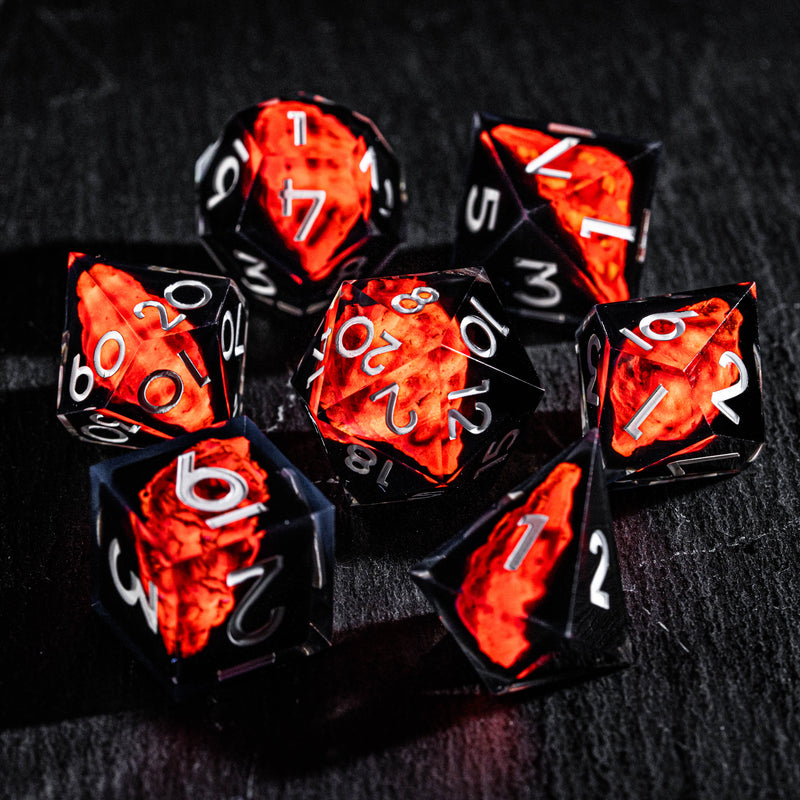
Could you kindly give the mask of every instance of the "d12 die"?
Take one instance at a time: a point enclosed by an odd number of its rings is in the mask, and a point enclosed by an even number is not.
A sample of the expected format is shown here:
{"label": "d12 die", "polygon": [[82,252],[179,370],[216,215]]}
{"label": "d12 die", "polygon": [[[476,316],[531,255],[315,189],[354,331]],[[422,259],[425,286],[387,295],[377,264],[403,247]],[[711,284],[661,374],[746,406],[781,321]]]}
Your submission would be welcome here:
{"label": "d12 die", "polygon": [[303,95],[273,99],[239,112],[226,125],[219,139],[197,160],[196,177],[200,237],[220,265],[234,275],[255,299],[296,315],[322,310],[342,280],[375,270],[391,255],[399,240],[405,192],[398,163],[386,140],[368,118],[317,96]]}
{"label": "d12 die", "polygon": [[360,503],[404,498],[464,483],[503,462],[518,435],[522,421],[534,411],[543,393],[527,354],[506,323],[504,311],[483,270],[467,269],[398,277],[345,281],[340,287],[294,377],[293,384],[307,404],[336,471],[341,475],[346,490]]}
{"label": "d12 die", "polygon": [[68,265],[65,331],[63,335],[58,397],[58,416],[70,431],[86,441],[130,447],[143,446],[227,419],[239,413],[244,375],[247,311],[243,296],[230,278],[149,266],[124,265],[72,252]]}
{"label": "d12 die", "polygon": [[315,488],[244,416],[224,424],[179,438],[94,466],[91,471],[96,534],[92,542],[94,608],[111,622],[157,676],[165,681],[177,698],[268,663],[315,651],[329,644],[331,630],[334,508]]}
{"label": "d12 die", "polygon": [[631,139],[551,123],[543,126],[530,122],[481,114],[475,117],[472,157],[464,195],[458,211],[454,263],[483,265],[508,309],[525,316],[551,322],[578,324],[595,303],[627,300],[637,294],[641,265],[645,257],[653,186],[661,144]]}
{"label": "d12 die", "polygon": [[505,496],[481,518],[416,566],[411,573],[491,692],[500,693],[580,677],[630,663],[626,615],[597,434],[595,430]]}
{"label": "d12 die", "polygon": [[582,404],[584,428],[599,427],[605,463],[612,481],[640,484],[736,472],[756,457],[764,441],[764,431],[755,283],[744,283],[619,303],[598,305],[587,317],[575,336],[582,382]]}

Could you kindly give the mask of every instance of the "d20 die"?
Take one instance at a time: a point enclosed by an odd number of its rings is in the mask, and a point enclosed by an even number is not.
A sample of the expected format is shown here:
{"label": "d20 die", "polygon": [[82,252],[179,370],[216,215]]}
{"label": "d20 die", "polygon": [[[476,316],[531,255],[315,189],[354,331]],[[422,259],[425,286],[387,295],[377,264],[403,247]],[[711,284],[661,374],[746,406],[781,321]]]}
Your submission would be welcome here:
{"label": "d20 die", "polygon": [[396,157],[377,127],[366,117],[320,97],[301,93],[294,97],[276,98],[238,112],[226,125],[219,138],[198,159],[195,176],[197,192],[199,234],[215,260],[237,278],[253,298],[294,315],[322,311],[342,280],[377,270],[399,243],[405,189]]}
{"label": "d20 die", "polygon": [[557,681],[576,679],[628,664],[631,658],[623,596],[597,434],[594,430],[508,494],[478,520],[417,565],[411,573],[490,691],[498,694]]}
{"label": "d20 die", "polygon": [[151,266],[130,266],[72,252],[68,265],[65,330],[62,339],[57,414],[68,430],[86,441],[130,447],[143,446],[223,421],[239,413],[243,386],[248,311],[242,294],[229,278]]}
{"label": "d20 die", "polygon": [[229,422],[96,465],[91,470],[96,533],[93,540],[93,604],[178,699],[265,664],[313,652],[329,644],[331,634],[334,508],[245,416]]}
{"label": "d20 die", "polygon": [[468,172],[465,193],[458,211],[454,263],[484,266],[509,311],[548,322],[578,324],[595,303],[626,300],[637,294],[641,265],[645,258],[653,187],[661,145],[553,123],[542,125],[527,121],[480,114],[475,116],[472,157]]}
{"label": "d20 die", "polygon": [[305,402],[348,493],[359,502],[376,502],[405,498],[465,483],[488,472],[503,461],[518,436],[522,422],[534,411],[543,393],[537,375],[525,351],[508,326],[502,306],[484,272],[475,268],[406,276],[345,281],[334,298],[292,381]]}
{"label": "d20 die", "polygon": [[575,335],[582,385],[582,408],[584,429],[599,427],[608,476],[619,484],[642,484],[734,473],[756,457],[764,441],[764,429],[755,283],[745,283],[596,306]]}

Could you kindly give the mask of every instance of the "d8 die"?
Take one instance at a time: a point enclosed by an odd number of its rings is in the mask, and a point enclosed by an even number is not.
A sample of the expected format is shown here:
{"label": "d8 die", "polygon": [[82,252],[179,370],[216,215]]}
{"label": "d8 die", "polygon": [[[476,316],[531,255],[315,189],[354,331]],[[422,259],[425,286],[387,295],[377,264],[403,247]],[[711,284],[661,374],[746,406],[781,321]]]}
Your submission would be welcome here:
{"label": "d8 die", "polygon": [[506,323],[505,313],[483,270],[469,269],[398,277],[345,281],[335,296],[294,377],[293,384],[307,404],[333,464],[350,495],[361,503],[404,498],[465,483],[503,462],[518,435],[522,421],[533,412],[544,392],[527,354]]}
{"label": "d8 die", "polygon": [[243,416],[225,424],[179,438],[94,466],[91,472],[96,530],[92,545],[94,605],[159,678],[165,681],[176,699],[265,664],[318,650],[329,643],[332,619],[333,507],[295,467]]}
{"label": "d8 die", "polygon": [[323,309],[342,279],[377,270],[398,244],[405,193],[398,163],[386,140],[368,118],[317,96],[301,94],[295,97],[273,99],[237,113],[227,124],[216,142],[197,160],[196,177],[200,237],[218,263],[236,277],[255,299],[297,316]]}
{"label": "d8 die", "polygon": [[247,315],[245,300],[230,278],[162,268],[124,265],[74,253],[69,256],[65,331],[63,335],[57,409],[59,418],[70,431],[86,441],[130,447],[143,446],[225,420],[238,413],[243,386]]}
{"label": "d8 die", "polygon": [[582,383],[583,428],[599,427],[604,457],[610,478],[621,484],[640,484],[736,472],[756,457],[764,441],[764,431],[755,283],[744,283],[613,304],[600,304],[589,314],[575,336]]}
{"label": "d8 die", "polygon": [[630,663],[626,615],[597,434],[595,430],[509,493],[473,524],[412,569],[412,575],[491,692],[500,693],[580,677]]}
{"label": "d8 die", "polygon": [[552,123],[545,125],[482,114],[475,116],[472,157],[464,196],[458,211],[454,263],[483,265],[509,310],[540,320],[577,325],[595,303],[625,300],[637,294],[640,270],[646,250],[652,192],[661,144],[620,137]]}

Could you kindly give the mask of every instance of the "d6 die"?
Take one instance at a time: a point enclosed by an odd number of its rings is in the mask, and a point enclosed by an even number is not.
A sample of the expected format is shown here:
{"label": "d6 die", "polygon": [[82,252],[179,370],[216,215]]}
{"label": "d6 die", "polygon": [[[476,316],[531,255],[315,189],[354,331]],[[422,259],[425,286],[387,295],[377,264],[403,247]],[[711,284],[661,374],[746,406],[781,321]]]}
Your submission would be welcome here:
{"label": "d6 die", "polygon": [[588,676],[593,672],[626,665],[630,660],[626,615],[597,434],[595,430],[509,493],[472,525],[413,568],[412,575],[491,692],[497,694],[556,681]]}
{"label": "d6 die", "polygon": [[527,354],[506,323],[504,311],[483,270],[469,269],[398,277],[345,281],[338,291],[294,377],[293,384],[307,404],[333,464],[350,495],[361,503],[404,498],[461,484],[503,462],[518,435],[521,423],[534,410],[544,392]]}
{"label": "d6 die", "polygon": [[254,299],[296,315],[322,310],[342,279],[375,270],[389,257],[399,240],[405,192],[397,159],[375,125],[366,117],[319,97],[300,94],[295,97],[276,98],[237,113],[227,124],[216,142],[198,159],[196,170],[199,233],[205,245],[221,266],[235,276]]}
{"label": "d6 die", "polygon": [[96,465],[91,471],[96,532],[92,543],[94,605],[177,698],[271,662],[315,651],[329,644],[332,617],[333,507],[293,465],[243,416],[224,424]]}
{"label": "d6 die", "polygon": [[641,484],[736,472],[756,457],[764,441],[764,431],[755,283],[744,283],[619,303],[598,305],[587,317],[575,336],[582,383],[583,428],[599,427],[608,476],[620,484]]}
{"label": "d6 die", "polygon": [[70,431],[86,441],[130,447],[142,446],[226,420],[238,413],[243,386],[247,315],[245,300],[231,279],[152,266],[129,266],[75,253],[69,255],[65,331],[63,335],[57,409],[59,418]]}
{"label": "d6 die", "polygon": [[475,119],[472,156],[465,193],[458,212],[454,263],[484,266],[508,309],[521,315],[551,322],[577,325],[595,303],[626,300],[637,295],[640,269],[645,257],[653,186],[661,145],[552,123],[545,125],[480,113]]}

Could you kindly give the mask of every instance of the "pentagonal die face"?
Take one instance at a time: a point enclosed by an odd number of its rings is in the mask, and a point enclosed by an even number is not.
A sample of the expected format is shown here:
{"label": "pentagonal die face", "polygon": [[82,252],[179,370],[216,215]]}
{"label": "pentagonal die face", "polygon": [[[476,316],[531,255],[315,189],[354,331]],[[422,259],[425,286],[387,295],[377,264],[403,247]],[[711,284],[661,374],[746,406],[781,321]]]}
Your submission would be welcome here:
{"label": "pentagonal die face", "polygon": [[596,430],[508,494],[476,522],[412,569],[412,574],[491,692],[501,693],[560,680],[586,676],[597,671],[624,665],[630,660],[625,608]]}
{"label": "pentagonal die face", "polygon": [[342,279],[377,270],[398,244],[405,193],[397,159],[375,125],[363,116],[319,97],[301,94],[295,97],[272,99],[234,115],[218,139],[198,160],[196,170],[199,232],[204,243],[220,265],[235,275],[252,297],[278,309],[298,315],[322,310]]}
{"label": "pentagonal die face", "polygon": [[240,417],[226,424],[170,441],[91,468],[96,534],[92,545],[94,606],[178,698],[266,664],[318,650],[330,642],[332,615],[333,507],[294,466],[287,461],[247,418]]}
{"label": "pentagonal die face", "polygon": [[533,412],[544,391],[525,351],[508,326],[504,312],[483,270],[472,269],[346,282],[342,283],[292,381],[306,403],[334,466],[350,495],[360,502],[379,502],[438,491],[484,475],[503,462],[519,433],[522,422]]}
{"label": "pentagonal die face", "polygon": [[578,324],[595,303],[626,300],[636,294],[647,243],[651,201],[661,144],[552,123],[541,125],[533,122],[479,114],[475,120],[472,155],[464,196],[458,210],[454,263],[483,265],[508,309],[518,314],[548,322]]}
{"label": "pentagonal die face", "polygon": [[611,479],[621,485],[659,482],[734,473],[756,457],[764,441],[764,429],[755,283],[744,283],[619,303],[598,305],[587,317],[577,334],[577,348],[582,384],[584,428],[599,427],[604,458]]}
{"label": "pentagonal die face", "polygon": [[229,278],[163,268],[125,265],[74,253],[70,256],[67,280],[66,319],[62,343],[57,413],[64,425],[81,439],[97,443],[140,447],[226,420],[239,412],[243,387],[247,320],[246,301]]}

